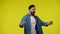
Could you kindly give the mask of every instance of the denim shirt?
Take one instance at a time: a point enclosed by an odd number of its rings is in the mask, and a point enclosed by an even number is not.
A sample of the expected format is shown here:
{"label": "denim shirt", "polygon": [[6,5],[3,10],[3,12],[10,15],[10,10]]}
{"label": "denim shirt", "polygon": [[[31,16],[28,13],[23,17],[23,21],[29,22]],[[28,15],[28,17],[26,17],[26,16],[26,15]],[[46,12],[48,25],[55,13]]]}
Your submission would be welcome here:
{"label": "denim shirt", "polygon": [[[23,28],[21,27],[23,27],[22,24],[21,24],[23,21],[26,21],[26,25],[24,27],[24,34],[31,34],[31,24],[30,15],[28,14],[26,15],[22,18],[22,19],[21,23],[20,22],[19,27]],[[36,20],[36,24],[35,28],[36,30],[36,34],[43,34],[42,27],[40,26],[48,26],[46,22],[41,21],[41,20],[38,16],[34,16],[34,17]]]}

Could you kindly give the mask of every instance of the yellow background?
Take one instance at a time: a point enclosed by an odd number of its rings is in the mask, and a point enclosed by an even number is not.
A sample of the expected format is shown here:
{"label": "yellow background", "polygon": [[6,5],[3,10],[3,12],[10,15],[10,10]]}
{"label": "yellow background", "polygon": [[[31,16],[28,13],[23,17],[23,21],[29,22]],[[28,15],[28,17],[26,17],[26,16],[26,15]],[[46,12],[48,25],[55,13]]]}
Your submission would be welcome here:
{"label": "yellow background", "polygon": [[42,27],[44,34],[60,34],[60,1],[58,0],[0,0],[0,34],[24,34],[24,30],[23,29],[25,28],[19,28],[19,24],[23,16],[28,13],[28,9],[29,5],[34,4],[36,7],[36,15],[40,17],[38,18],[41,18],[45,23],[46,21],[49,22],[51,20],[54,22],[53,25],[46,27]]}

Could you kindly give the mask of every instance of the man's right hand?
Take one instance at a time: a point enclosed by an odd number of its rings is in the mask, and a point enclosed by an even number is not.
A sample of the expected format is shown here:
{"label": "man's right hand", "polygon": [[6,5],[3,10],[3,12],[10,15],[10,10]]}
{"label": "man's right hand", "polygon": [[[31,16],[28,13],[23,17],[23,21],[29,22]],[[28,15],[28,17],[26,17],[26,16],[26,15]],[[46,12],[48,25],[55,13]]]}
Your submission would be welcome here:
{"label": "man's right hand", "polygon": [[23,26],[27,25],[26,24],[26,22],[24,21],[20,24]]}
{"label": "man's right hand", "polygon": [[22,27],[26,25],[26,22],[24,21],[18,26],[22,28],[24,28]]}

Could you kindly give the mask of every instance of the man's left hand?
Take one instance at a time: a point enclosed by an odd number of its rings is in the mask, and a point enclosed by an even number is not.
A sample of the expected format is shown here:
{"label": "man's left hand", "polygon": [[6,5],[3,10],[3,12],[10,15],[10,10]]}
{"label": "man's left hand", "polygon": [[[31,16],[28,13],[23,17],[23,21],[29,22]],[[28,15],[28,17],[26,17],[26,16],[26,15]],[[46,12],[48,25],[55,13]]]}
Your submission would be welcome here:
{"label": "man's left hand", "polygon": [[53,21],[51,21],[46,24],[51,25],[53,24]]}

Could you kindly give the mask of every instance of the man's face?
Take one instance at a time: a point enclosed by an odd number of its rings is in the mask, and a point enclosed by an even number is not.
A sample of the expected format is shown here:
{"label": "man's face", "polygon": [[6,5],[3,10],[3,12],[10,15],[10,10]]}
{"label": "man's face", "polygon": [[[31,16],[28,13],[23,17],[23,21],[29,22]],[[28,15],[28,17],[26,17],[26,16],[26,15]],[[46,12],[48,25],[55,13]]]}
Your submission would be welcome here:
{"label": "man's face", "polygon": [[35,9],[36,11],[35,7],[33,7],[30,9],[30,13],[33,15],[35,15]]}

